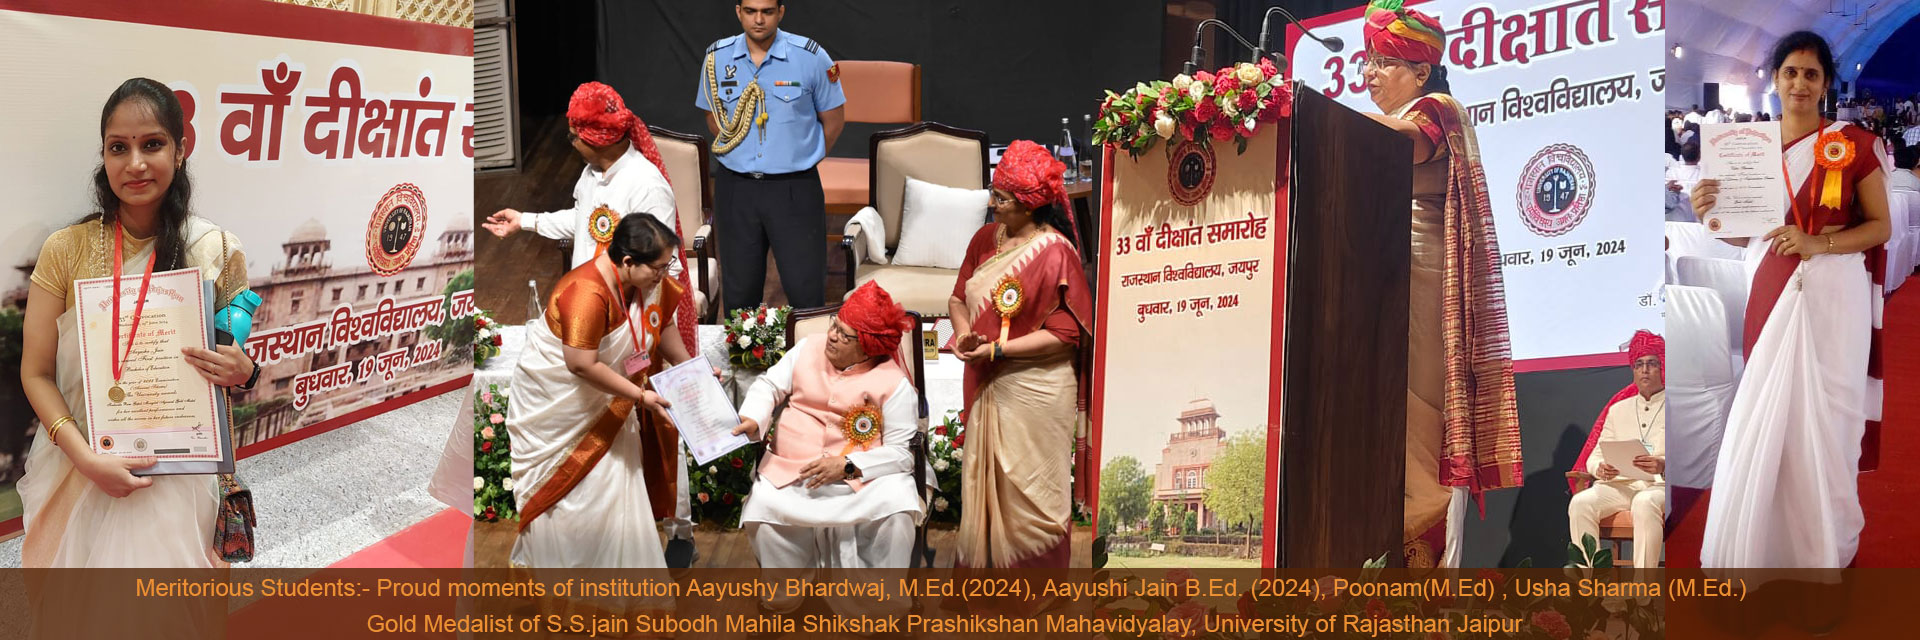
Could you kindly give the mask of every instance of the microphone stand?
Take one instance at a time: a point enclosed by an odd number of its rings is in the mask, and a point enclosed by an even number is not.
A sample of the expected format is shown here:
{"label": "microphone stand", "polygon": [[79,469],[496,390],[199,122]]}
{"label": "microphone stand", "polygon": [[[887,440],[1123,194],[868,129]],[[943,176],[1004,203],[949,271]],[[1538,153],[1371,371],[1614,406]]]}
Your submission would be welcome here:
{"label": "microphone stand", "polygon": [[1269,8],[1262,19],[1262,26],[1259,38],[1259,46],[1255,48],[1255,60],[1271,56],[1278,67],[1285,68],[1287,61],[1285,54],[1268,50],[1271,40],[1270,31],[1271,19],[1276,13],[1282,16],[1290,23],[1300,28],[1305,36],[1321,44],[1332,52],[1340,52],[1344,45],[1343,40],[1337,37],[1322,38],[1314,34],[1289,12],[1278,5]]}

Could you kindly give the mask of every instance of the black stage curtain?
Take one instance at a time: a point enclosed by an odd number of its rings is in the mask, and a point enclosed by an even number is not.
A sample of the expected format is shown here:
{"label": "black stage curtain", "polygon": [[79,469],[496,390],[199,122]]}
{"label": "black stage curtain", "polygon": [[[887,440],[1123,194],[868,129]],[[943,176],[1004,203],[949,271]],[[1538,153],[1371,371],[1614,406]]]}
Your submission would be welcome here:
{"label": "black stage curtain", "polygon": [[1563,474],[1572,468],[1597,416],[1611,396],[1633,381],[1627,366],[1516,374],[1516,383],[1523,443],[1525,486],[1486,494],[1484,520],[1472,505],[1467,512],[1462,566],[1468,567],[1512,567],[1530,557],[1534,567],[1547,568],[1565,566],[1568,531],[1567,507],[1571,497]]}
{"label": "black stage curtain", "polygon": [[[835,60],[893,60],[920,64],[922,76],[922,118],[943,124],[986,131],[994,145],[1025,137],[1046,144],[1058,142],[1061,117],[1072,118],[1077,138],[1083,136],[1081,116],[1095,113],[1105,90],[1124,88],[1157,75],[1164,7],[1158,2],[972,0],[966,1],[837,0],[788,2],[782,30],[815,39]],[[741,33],[731,2],[598,0],[597,77],[620,91],[632,108],[651,124],[705,135],[704,113],[694,106],[705,50],[714,40]],[[869,135],[893,126],[849,124],[830,156],[866,157]]]}

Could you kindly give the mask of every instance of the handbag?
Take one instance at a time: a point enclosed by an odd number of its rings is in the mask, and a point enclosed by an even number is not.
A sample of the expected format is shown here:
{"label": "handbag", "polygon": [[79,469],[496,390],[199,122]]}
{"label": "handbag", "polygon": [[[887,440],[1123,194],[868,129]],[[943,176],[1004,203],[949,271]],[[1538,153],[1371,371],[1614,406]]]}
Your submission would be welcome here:
{"label": "handbag", "polygon": [[255,517],[250,490],[234,475],[222,473],[219,477],[221,501],[214,533],[214,549],[225,562],[251,562],[255,552]]}

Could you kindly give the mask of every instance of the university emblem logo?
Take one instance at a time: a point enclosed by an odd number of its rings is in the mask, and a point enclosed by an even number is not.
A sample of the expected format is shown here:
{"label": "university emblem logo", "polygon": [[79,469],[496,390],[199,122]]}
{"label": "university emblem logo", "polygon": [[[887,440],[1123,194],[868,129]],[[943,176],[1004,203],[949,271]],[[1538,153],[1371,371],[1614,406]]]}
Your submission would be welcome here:
{"label": "university emblem logo", "polygon": [[1191,140],[1185,140],[1174,149],[1168,168],[1168,187],[1175,201],[1184,206],[1195,206],[1209,195],[1214,181],[1216,166],[1216,158],[1211,148]]}
{"label": "university emblem logo", "polygon": [[1588,156],[1577,147],[1561,142],[1544,147],[1524,165],[1516,191],[1518,210],[1522,223],[1539,236],[1553,237],[1565,234],[1580,224],[1592,208],[1595,195],[1596,173]]}
{"label": "university emblem logo", "polygon": [[427,218],[427,209],[423,190],[410,183],[402,183],[390,189],[378,202],[369,221],[366,238],[366,254],[371,270],[382,277],[391,276],[405,269],[420,249],[425,233]]}

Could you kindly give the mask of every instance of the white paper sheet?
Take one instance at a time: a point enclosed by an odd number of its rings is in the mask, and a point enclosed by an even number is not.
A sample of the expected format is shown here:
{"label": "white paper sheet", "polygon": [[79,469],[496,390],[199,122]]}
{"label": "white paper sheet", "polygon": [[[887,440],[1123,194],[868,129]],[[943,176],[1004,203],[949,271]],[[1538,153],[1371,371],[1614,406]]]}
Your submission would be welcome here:
{"label": "white paper sheet", "polygon": [[651,383],[655,391],[671,405],[667,409],[696,463],[703,465],[751,442],[744,436],[730,433],[740,422],[738,413],[712,372],[712,368],[704,358],[693,358],[651,376]]}
{"label": "white paper sheet", "polygon": [[1618,470],[1621,478],[1651,482],[1656,480],[1655,476],[1644,471],[1633,465],[1634,457],[1648,455],[1649,451],[1644,444],[1637,440],[1604,440],[1597,443],[1602,453],[1602,461]]}

